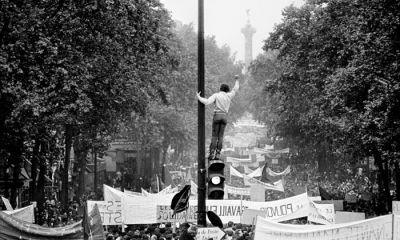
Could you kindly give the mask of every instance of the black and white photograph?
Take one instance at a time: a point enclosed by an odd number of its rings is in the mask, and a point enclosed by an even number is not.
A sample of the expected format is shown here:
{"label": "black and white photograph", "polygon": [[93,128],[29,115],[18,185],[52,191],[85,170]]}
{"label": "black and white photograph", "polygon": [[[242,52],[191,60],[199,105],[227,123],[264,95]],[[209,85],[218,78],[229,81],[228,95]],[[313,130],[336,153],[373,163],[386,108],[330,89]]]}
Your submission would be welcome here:
{"label": "black and white photograph", "polygon": [[400,0],[0,0],[0,240],[308,240],[400,240]]}

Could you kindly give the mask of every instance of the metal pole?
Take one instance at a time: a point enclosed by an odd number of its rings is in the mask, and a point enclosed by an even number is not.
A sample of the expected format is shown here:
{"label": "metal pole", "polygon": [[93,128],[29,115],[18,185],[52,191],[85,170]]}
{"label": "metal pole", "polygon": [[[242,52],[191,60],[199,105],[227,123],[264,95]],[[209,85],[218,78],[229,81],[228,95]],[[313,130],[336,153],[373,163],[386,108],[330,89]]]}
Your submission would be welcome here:
{"label": "metal pole", "polygon": [[[198,220],[197,225],[206,227],[206,183],[205,152],[205,106],[198,101]],[[198,91],[201,92],[201,96],[204,97],[204,88],[205,90],[204,81],[204,40],[204,0],[198,0]]]}

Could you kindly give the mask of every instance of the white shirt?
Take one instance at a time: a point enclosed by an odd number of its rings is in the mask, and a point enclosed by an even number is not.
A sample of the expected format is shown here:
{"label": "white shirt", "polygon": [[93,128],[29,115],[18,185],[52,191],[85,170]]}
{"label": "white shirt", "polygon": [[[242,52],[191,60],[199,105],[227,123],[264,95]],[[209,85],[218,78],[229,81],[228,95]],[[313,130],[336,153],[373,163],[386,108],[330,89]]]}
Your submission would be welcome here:
{"label": "white shirt", "polygon": [[237,80],[233,88],[230,92],[226,93],[227,92],[222,91],[215,93],[207,99],[206,98],[198,97],[199,101],[206,105],[210,104],[215,103],[215,107],[214,112],[219,112],[228,113],[231,101],[234,96],[235,96],[236,92],[239,88],[239,81]]}

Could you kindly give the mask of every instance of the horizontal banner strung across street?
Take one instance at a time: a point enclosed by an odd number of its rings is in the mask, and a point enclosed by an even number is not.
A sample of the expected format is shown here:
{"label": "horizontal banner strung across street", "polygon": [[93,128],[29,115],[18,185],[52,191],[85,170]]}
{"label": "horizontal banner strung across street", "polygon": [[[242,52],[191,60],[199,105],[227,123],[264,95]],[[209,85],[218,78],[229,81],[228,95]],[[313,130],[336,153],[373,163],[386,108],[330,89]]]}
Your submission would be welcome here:
{"label": "horizontal banner strung across street", "polygon": [[[207,210],[215,212],[221,219],[224,224],[230,221],[236,222],[240,222],[243,210],[248,208],[250,209],[261,210],[265,212],[267,218],[276,221],[283,221],[308,216],[309,206],[309,201],[306,193],[300,195],[275,201],[263,202],[258,202],[234,200],[207,200],[206,202]],[[172,211],[169,206],[172,198],[167,199],[166,197],[156,199],[147,197],[138,197],[127,195],[123,195],[122,200],[122,206],[123,220],[125,224],[142,224],[160,222],[173,222]],[[189,201],[189,207],[188,211],[178,215],[177,220],[181,222],[185,219],[189,221],[196,221],[197,217],[197,200],[195,199]]]}
{"label": "horizontal banner strung across street", "polygon": [[258,216],[255,231],[254,240],[263,240],[267,239],[282,240],[333,240],[331,239],[340,240],[346,240],[350,239],[355,240],[371,239],[380,240],[400,240],[399,236],[400,222],[398,216],[392,215],[386,215],[370,219],[349,223],[326,225],[304,225],[282,224],[270,221]]}
{"label": "horizontal banner strung across street", "polygon": [[[112,199],[121,199],[120,205],[115,203],[112,214],[109,206],[106,211],[99,202],[100,211],[104,219],[104,225],[121,224],[144,224],[160,222],[173,222],[172,213],[170,206],[174,194],[164,194],[166,195],[152,194],[144,196],[135,194],[122,192],[107,186],[105,189],[105,200],[103,205],[107,206],[109,201],[119,203],[119,201]],[[309,216],[310,212],[309,199],[306,192],[295,196],[275,201],[260,202],[233,200],[206,200],[207,209],[216,213],[224,223],[231,221],[240,223],[242,214],[244,209],[250,209],[264,211],[266,218],[276,221],[284,221]],[[191,199],[189,202],[189,210],[177,215],[177,221],[180,222],[188,221],[197,222],[197,199]],[[317,223],[319,219],[330,219],[325,215],[326,209],[326,204],[315,204],[317,210],[310,216],[315,218]],[[230,191],[238,192],[246,189],[236,188],[232,187]],[[333,219],[325,222],[319,221],[322,224],[329,224],[333,222]],[[121,215],[122,223],[118,220]],[[92,208],[88,207],[89,211]]]}

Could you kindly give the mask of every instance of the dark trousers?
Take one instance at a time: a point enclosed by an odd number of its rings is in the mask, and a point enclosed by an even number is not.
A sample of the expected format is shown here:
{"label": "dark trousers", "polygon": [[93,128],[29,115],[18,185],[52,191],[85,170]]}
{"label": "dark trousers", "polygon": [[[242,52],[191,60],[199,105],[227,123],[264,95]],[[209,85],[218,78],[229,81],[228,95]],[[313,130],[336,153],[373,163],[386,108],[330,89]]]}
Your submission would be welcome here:
{"label": "dark trousers", "polygon": [[218,154],[221,151],[223,143],[224,132],[227,122],[227,115],[222,113],[214,113],[212,125],[212,137],[210,147],[210,153],[212,153],[216,150]]}

